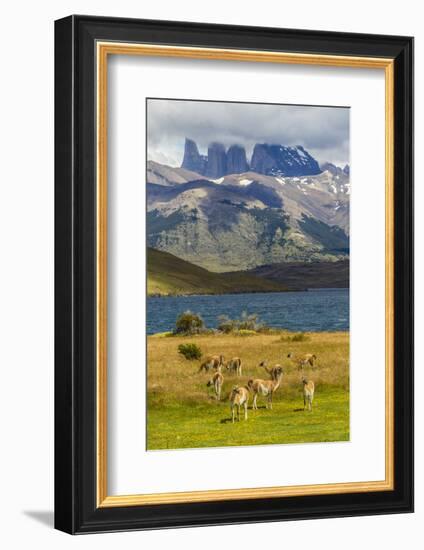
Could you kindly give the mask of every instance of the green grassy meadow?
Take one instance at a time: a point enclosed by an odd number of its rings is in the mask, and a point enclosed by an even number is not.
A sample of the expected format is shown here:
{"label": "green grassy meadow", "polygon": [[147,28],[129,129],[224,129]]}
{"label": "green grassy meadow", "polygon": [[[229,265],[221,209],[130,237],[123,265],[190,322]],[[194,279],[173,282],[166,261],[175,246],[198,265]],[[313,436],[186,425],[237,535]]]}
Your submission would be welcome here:
{"label": "green grassy meadow", "polygon": [[[304,341],[292,341],[293,334],[282,331],[274,334],[255,334],[247,336],[217,334],[188,337],[155,335],[148,338],[147,446],[148,450],[315,442],[349,441],[349,336],[347,332],[328,333],[307,333]],[[257,364],[266,359],[270,366],[281,363],[285,372],[281,385],[274,396],[272,411],[265,409],[265,397],[258,397],[258,411],[251,410],[252,396],[249,401],[248,420],[232,423],[228,396],[234,384],[245,385],[250,377],[268,379],[268,374]],[[221,401],[216,401],[213,389],[205,387],[212,373],[198,373],[200,361],[188,361],[177,352],[178,344],[194,342],[201,348],[203,355],[223,354],[226,359],[237,356],[241,357],[243,364],[243,375],[238,378],[223,369],[224,381]],[[316,384],[313,412],[303,411],[302,374],[298,368],[287,356],[290,351],[296,354],[313,353],[317,355],[316,366],[305,369],[304,375]]]}

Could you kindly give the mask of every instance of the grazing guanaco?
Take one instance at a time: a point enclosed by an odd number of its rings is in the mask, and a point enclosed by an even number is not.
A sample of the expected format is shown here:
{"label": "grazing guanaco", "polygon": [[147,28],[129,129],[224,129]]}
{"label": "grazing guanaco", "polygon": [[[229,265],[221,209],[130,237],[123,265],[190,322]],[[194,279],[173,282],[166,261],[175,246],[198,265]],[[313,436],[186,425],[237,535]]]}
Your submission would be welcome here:
{"label": "grazing guanaco", "polygon": [[241,376],[242,374],[242,363],[240,358],[238,357],[234,357],[225,364],[227,370],[231,372],[236,372],[237,376]]}
{"label": "grazing guanaco", "polygon": [[273,395],[277,390],[281,383],[283,372],[281,371],[276,380],[250,379],[247,384],[249,389],[253,392],[253,409],[257,409],[257,399],[259,393],[267,398],[266,408],[272,409],[272,405]]}
{"label": "grazing guanaco", "polygon": [[212,356],[208,356],[205,360],[200,366],[199,371],[205,370],[205,372],[209,372],[208,371],[213,368],[219,372],[224,362],[224,356],[222,355],[214,355]]}
{"label": "grazing guanaco", "polygon": [[221,392],[224,379],[223,375],[218,370],[213,376],[207,383],[207,387],[213,386],[215,391],[216,399],[219,400],[221,399]]}
{"label": "grazing guanaco", "polygon": [[317,358],[315,354],[311,354],[309,353],[301,355],[294,354],[291,352],[286,356],[289,358],[298,365],[299,369],[302,369],[309,364],[312,368],[314,366],[314,362],[315,362]]}
{"label": "grazing guanaco", "polygon": [[274,367],[268,368],[267,363],[268,365],[267,361],[262,361],[259,365],[259,367],[264,368],[266,372],[270,375],[272,381],[273,380],[277,380],[277,378],[281,375],[279,374],[284,374],[283,369],[280,365],[275,365]]}
{"label": "grazing guanaco", "polygon": [[244,408],[244,417],[246,421],[248,419],[247,410],[248,403],[249,397],[249,389],[246,387],[234,386],[230,394],[230,402],[232,418],[232,424],[235,420],[235,409],[237,406],[237,418],[240,422],[240,409],[242,405]]}
{"label": "grazing guanaco", "polygon": [[314,396],[314,388],[315,390],[314,382],[311,380],[309,381],[305,378],[302,379],[303,387],[304,409],[305,411],[307,403],[308,405],[308,409],[311,413],[312,411],[312,404]]}

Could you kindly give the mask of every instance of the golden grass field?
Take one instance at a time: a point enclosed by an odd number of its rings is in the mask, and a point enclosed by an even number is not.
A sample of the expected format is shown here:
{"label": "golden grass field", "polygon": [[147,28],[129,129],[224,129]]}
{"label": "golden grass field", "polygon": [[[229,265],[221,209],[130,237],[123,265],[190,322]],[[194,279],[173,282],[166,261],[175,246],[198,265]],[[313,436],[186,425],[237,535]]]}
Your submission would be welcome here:
{"label": "golden grass field", "polygon": [[[148,450],[161,449],[190,448],[243,445],[344,441],[349,440],[349,334],[345,332],[307,333],[305,341],[292,342],[292,333],[282,331],[274,334],[255,334],[247,336],[217,334],[193,337],[152,335],[148,337],[147,414],[147,446]],[[269,378],[268,374],[257,365],[263,360],[267,360],[269,365],[281,364],[285,372],[281,385],[274,396],[272,410],[265,409],[265,397],[258,397],[259,410],[252,411],[252,396],[249,401],[248,420],[231,424],[229,393],[234,385],[245,385],[249,378]],[[212,389],[205,386],[213,373],[199,373],[200,361],[189,361],[177,352],[179,344],[194,342],[202,349],[203,357],[222,353],[226,359],[238,356],[243,360],[243,375],[239,378],[223,369],[224,381],[221,402],[216,400]],[[305,368],[303,376],[315,382],[315,395],[312,413],[303,410],[302,375],[298,368],[287,356],[290,351],[296,354],[313,353],[317,356],[316,366]]]}

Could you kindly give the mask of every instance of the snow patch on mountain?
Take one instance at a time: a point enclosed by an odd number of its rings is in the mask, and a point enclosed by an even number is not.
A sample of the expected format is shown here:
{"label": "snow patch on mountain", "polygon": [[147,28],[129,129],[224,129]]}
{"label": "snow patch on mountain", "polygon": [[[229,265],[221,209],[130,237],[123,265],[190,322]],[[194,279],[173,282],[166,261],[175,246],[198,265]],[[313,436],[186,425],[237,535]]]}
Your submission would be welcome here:
{"label": "snow patch on mountain", "polygon": [[246,179],[240,179],[239,182],[239,184],[243,186],[246,186],[250,185],[253,181],[254,180]]}

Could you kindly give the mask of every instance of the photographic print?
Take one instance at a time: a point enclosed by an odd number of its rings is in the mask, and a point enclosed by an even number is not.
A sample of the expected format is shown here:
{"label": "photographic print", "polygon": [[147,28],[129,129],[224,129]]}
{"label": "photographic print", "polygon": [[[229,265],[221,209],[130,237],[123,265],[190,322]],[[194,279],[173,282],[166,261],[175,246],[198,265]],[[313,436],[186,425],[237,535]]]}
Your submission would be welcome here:
{"label": "photographic print", "polygon": [[349,205],[350,198],[349,107],[248,103],[147,98],[146,234],[147,248],[147,450],[349,441]]}
{"label": "photographic print", "polygon": [[55,23],[55,528],[74,534],[411,512],[413,508],[413,37],[407,37],[70,15]]}

